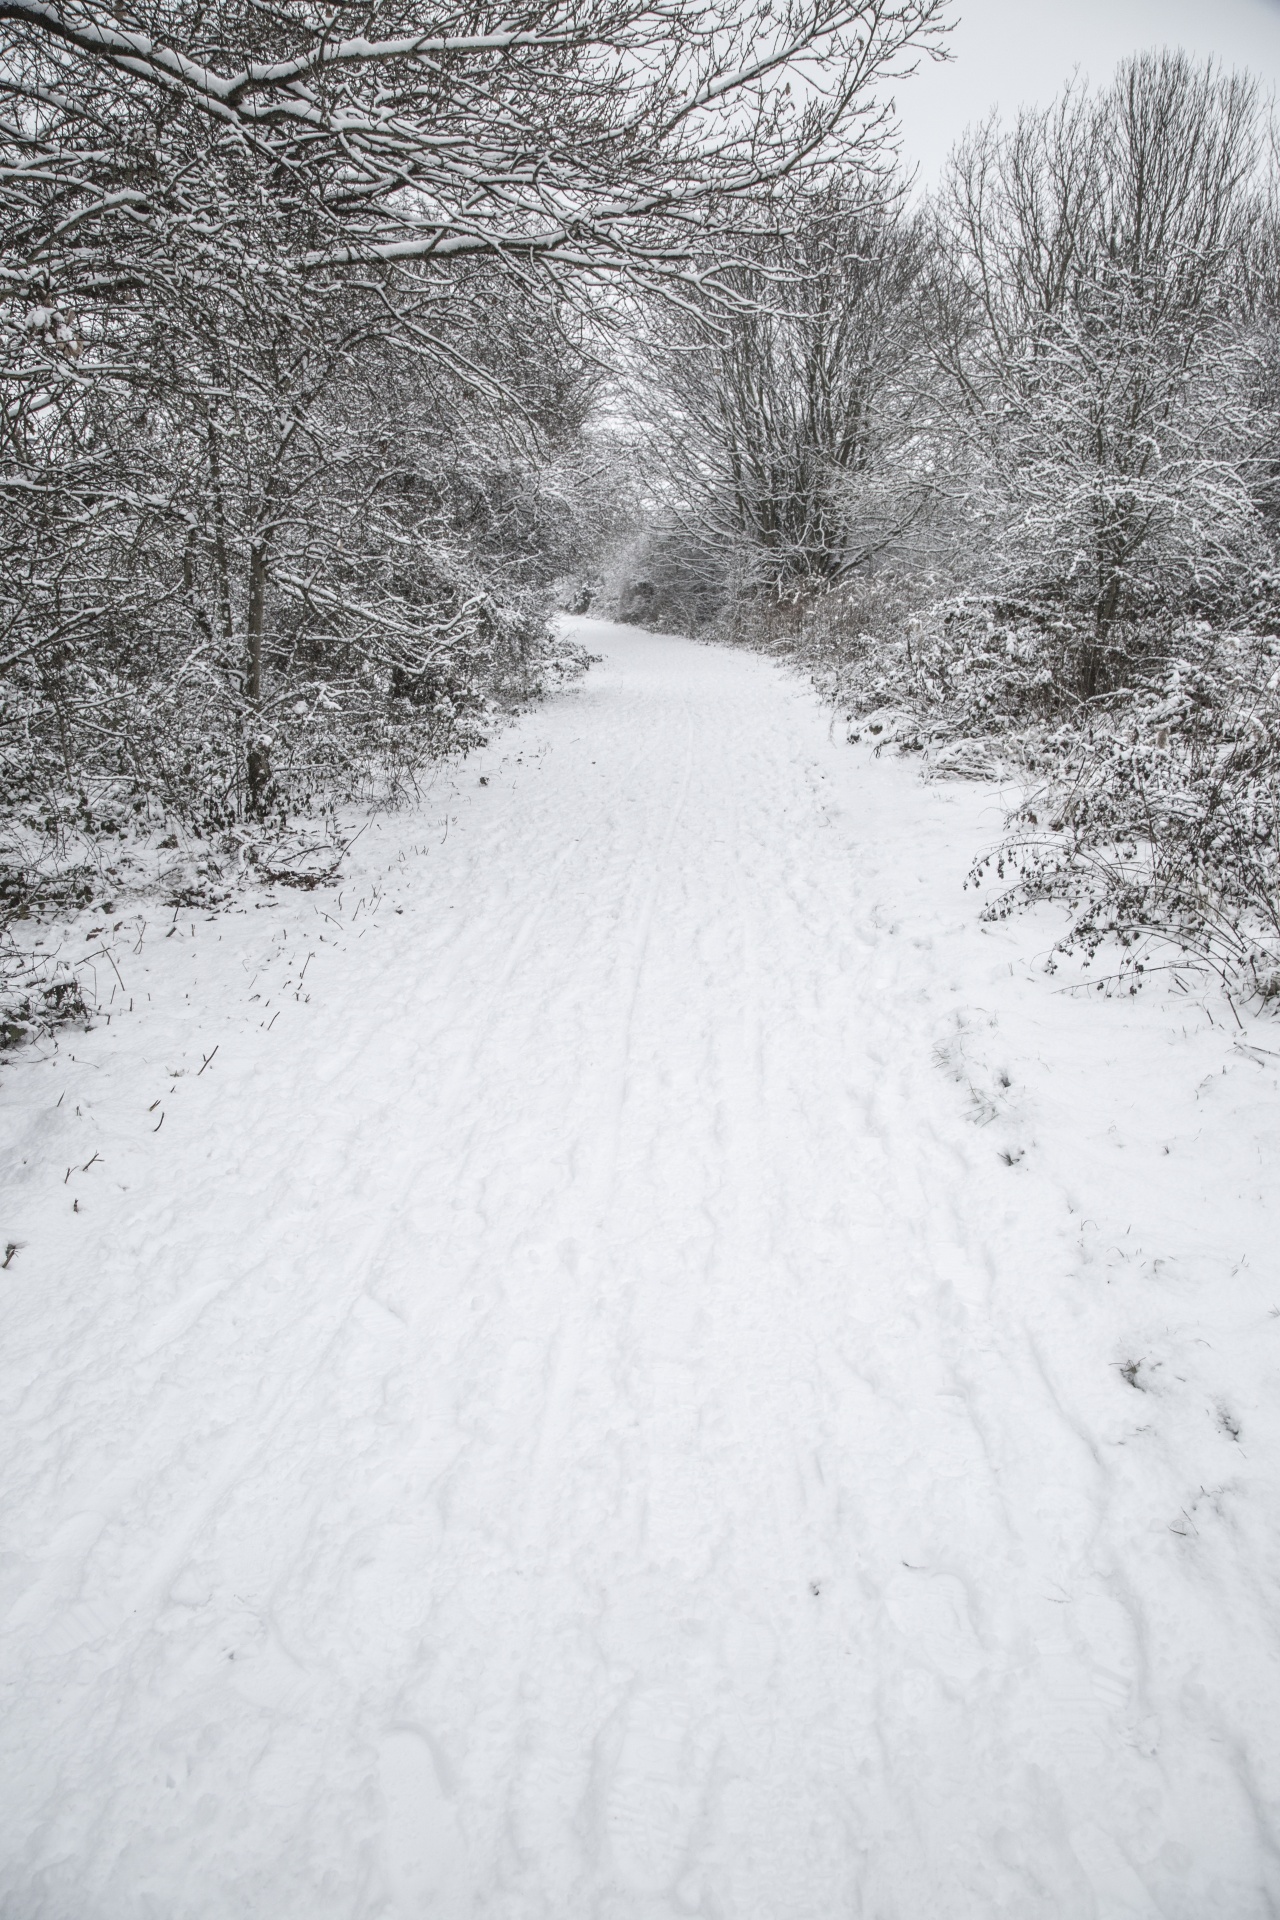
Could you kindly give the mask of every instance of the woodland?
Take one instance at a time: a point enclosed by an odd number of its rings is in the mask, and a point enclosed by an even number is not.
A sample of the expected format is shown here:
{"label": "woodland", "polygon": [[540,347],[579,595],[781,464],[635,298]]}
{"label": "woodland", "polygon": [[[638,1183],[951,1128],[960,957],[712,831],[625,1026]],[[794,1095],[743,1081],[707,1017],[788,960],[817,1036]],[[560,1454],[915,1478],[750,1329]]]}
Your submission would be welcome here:
{"label": "woodland", "polygon": [[[947,55],[943,0],[536,1],[500,17],[404,7],[0,0],[0,910],[14,955],[27,918],[141,885],[147,849],[196,848],[179,891],[209,902],[246,865],[280,877],[344,802],[394,799],[587,661],[557,613],[605,612],[630,623],[771,650],[812,673],[855,740],[925,754],[930,773],[1007,781],[1018,790],[1004,841],[972,870],[993,915],[1050,896],[1070,909],[1063,948],[1117,950],[1130,983],[1172,954],[1262,1001],[1280,994],[1280,595],[1276,485],[1280,374],[1280,202],[1274,136],[1254,80],[1167,50],[1133,58],[1105,85],[1071,84],[1052,105],[974,126],[928,194],[901,170],[892,107],[918,61]],[[9,995],[6,1034],[57,1011]]]}

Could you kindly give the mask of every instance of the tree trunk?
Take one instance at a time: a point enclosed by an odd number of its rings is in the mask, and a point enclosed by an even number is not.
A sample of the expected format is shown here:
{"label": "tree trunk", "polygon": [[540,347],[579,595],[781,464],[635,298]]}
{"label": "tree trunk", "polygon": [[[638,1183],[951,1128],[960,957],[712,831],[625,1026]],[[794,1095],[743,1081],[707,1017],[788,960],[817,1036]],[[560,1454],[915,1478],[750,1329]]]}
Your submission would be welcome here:
{"label": "tree trunk", "polygon": [[248,810],[253,817],[262,818],[270,781],[269,747],[263,733],[262,719],[264,614],[267,560],[265,543],[255,542],[250,550],[247,621],[247,698],[249,706],[249,734],[247,763]]}

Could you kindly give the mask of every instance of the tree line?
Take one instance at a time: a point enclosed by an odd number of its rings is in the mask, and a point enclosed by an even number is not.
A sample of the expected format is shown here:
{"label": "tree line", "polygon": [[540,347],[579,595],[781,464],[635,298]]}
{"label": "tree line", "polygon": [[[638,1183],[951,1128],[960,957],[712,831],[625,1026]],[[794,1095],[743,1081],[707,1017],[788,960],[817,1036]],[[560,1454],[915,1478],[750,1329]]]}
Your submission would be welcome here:
{"label": "tree line", "polygon": [[601,378],[601,314],[707,282],[700,235],[746,244],[773,185],[872,152],[885,133],[876,82],[936,26],[940,0],[798,0],[714,7],[694,0],[529,0],[490,15],[455,0],[425,16],[405,0],[326,6],[303,0],[1,0],[0,47],[0,807],[30,822],[176,814],[210,832],[276,816],[476,737],[490,704],[536,691],[551,656],[546,587],[583,566],[617,522],[626,495],[588,422]]}
{"label": "tree line", "polygon": [[767,605],[897,570],[1025,600],[1072,623],[1074,690],[1088,698],[1116,677],[1143,621],[1163,610],[1220,611],[1250,592],[1272,549],[1277,411],[1277,256],[1274,184],[1255,83],[1168,53],[1133,59],[1103,91],[1073,84],[1053,106],[980,125],[957,147],[940,188],[921,206],[892,175],[835,176],[776,196],[753,259],[730,269],[742,311],[728,314],[713,301],[659,315],[638,365],[639,382],[655,394],[650,442],[667,534],[720,555],[720,597]]}

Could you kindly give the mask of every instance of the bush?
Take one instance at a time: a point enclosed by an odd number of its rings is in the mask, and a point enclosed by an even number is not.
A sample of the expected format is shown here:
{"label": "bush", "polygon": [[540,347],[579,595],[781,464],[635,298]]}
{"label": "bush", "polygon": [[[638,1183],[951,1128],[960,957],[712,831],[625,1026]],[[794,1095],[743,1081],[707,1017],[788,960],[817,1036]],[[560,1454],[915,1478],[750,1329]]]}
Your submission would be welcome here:
{"label": "bush", "polygon": [[1140,683],[1093,709],[1084,728],[1048,731],[1035,743],[1043,778],[1010,817],[1010,834],[998,851],[978,863],[973,877],[1016,875],[1014,883],[986,912],[1001,916],[1017,904],[1046,898],[1066,901],[1073,913],[1072,927],[1057,949],[1093,960],[1105,941],[1119,943],[1122,975],[1135,987],[1163,948],[1213,970],[1227,983],[1263,1000],[1280,998],[1280,641],[1269,633],[1218,634],[1203,623],[1175,635],[1176,649]]}

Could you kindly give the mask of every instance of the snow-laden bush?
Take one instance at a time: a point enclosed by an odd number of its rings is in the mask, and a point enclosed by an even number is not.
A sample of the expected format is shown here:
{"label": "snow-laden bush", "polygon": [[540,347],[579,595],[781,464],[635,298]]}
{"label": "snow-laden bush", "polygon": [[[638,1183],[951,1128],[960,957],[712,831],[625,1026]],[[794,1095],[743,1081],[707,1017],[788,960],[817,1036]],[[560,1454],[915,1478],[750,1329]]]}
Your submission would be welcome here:
{"label": "snow-laden bush", "polygon": [[1057,714],[1081,710],[1076,676],[1079,651],[1087,642],[1070,618],[1055,610],[978,595],[956,595],[929,601],[929,582],[887,572],[848,582],[823,594],[758,595],[727,610],[716,627],[719,635],[792,658],[810,670],[832,702],[845,708],[852,736],[880,740],[885,724],[878,716],[892,709],[899,717],[895,736],[899,745],[915,747],[1006,733]]}
{"label": "snow-laden bush", "polygon": [[1216,633],[1202,622],[1174,634],[1170,651],[1141,683],[1092,708],[1084,726],[1059,727],[1025,740],[1024,764],[1037,764],[1042,775],[1013,814],[1003,846],[975,866],[974,879],[1014,877],[987,913],[998,917],[1019,903],[1049,898],[1065,901],[1073,911],[1071,930],[1058,948],[1094,959],[1105,942],[1119,943],[1122,973],[1135,985],[1147,968],[1172,952],[1212,968],[1228,983],[1267,1000],[1280,996],[1280,639],[1268,632]]}

